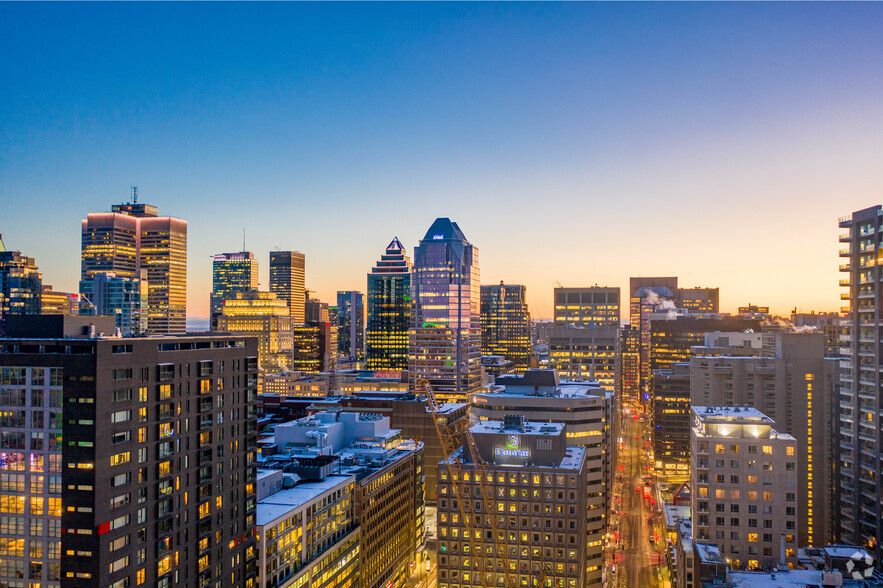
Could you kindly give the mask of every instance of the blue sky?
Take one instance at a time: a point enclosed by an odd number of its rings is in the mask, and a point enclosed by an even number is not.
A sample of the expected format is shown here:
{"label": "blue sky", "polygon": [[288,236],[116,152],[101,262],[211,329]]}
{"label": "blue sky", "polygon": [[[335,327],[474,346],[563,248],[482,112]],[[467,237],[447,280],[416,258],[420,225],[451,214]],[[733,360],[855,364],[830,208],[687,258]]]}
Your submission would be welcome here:
{"label": "blue sky", "polygon": [[883,5],[875,3],[519,4],[269,4],[5,3],[0,5],[0,229],[7,246],[37,258],[47,284],[75,291],[79,273],[79,219],[127,199],[130,185],[138,184],[140,199],[189,222],[189,315],[207,315],[212,253],[240,250],[242,231],[261,263],[261,283],[266,286],[269,251],[278,247],[306,252],[308,286],[329,302],[337,289],[364,289],[366,273],[395,234],[411,252],[437,215],[454,218],[480,252],[482,282],[525,283],[535,316],[550,316],[553,284],[625,286],[630,275],[679,275],[684,285],[719,285],[725,311],[750,301],[784,311],[838,309],[836,217],[880,202],[883,189]]}

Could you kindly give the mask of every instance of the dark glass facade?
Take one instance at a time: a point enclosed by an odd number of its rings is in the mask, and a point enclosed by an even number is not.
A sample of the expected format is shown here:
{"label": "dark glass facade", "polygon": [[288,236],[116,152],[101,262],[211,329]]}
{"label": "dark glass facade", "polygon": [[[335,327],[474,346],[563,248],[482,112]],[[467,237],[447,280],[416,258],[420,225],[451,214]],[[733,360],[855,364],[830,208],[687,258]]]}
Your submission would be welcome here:
{"label": "dark glass facade", "polygon": [[404,370],[408,368],[409,336],[411,305],[411,264],[404,247],[395,237],[367,277],[367,316],[365,338],[367,368],[372,369]]}
{"label": "dark glass facade", "polygon": [[42,276],[37,267],[33,258],[23,256],[17,251],[0,251],[0,334],[4,333],[5,316],[10,315],[32,315],[41,313],[42,287]]}
{"label": "dark glass facade", "polygon": [[364,361],[364,333],[365,329],[364,312],[364,296],[361,292],[353,291],[338,291],[337,296],[337,318],[338,339],[337,352],[341,358],[346,358],[358,362]]}
{"label": "dark glass facade", "polygon": [[225,301],[234,298],[237,293],[258,289],[258,263],[252,252],[241,252],[237,253],[226,253],[215,255],[213,259],[213,281],[211,297],[211,330],[217,330],[217,322],[222,313],[223,306]]}
{"label": "dark glass facade", "polygon": [[269,290],[288,303],[293,324],[303,324],[305,320],[305,255],[295,251],[275,251],[270,253],[270,281]]}
{"label": "dark glass facade", "polygon": [[444,400],[464,400],[481,386],[481,365],[480,286],[477,248],[470,244],[458,226],[447,218],[439,218],[433,224],[415,251],[415,263],[412,282],[412,320],[409,341],[409,376],[413,386],[421,377],[428,379],[439,397]]}
{"label": "dark glass facade", "polygon": [[500,355],[513,363],[513,368],[516,373],[522,373],[529,367],[530,351],[530,320],[526,297],[526,287],[522,285],[507,285],[502,283],[498,285],[481,285],[481,350],[483,355]]}

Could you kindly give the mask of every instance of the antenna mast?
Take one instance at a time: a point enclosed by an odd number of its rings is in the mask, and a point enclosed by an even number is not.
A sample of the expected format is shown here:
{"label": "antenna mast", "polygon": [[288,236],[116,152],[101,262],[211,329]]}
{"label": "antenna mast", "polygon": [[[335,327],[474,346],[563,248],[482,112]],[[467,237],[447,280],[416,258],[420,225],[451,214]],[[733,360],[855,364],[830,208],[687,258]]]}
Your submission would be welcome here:
{"label": "antenna mast", "polygon": [[133,203],[133,204],[137,204],[137,186],[132,184],[131,188]]}
{"label": "antenna mast", "polygon": [[246,250],[246,238],[245,236],[246,230],[247,229],[243,228],[243,247],[242,251],[245,252]]}

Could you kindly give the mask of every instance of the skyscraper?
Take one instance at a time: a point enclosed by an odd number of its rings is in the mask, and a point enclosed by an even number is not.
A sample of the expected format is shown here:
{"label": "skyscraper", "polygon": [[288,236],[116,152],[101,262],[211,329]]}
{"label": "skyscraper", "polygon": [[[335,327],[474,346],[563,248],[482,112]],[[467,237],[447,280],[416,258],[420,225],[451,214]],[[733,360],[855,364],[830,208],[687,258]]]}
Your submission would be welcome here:
{"label": "skyscraper", "polygon": [[33,258],[25,257],[18,251],[6,251],[0,234],[0,336],[4,331],[5,317],[9,315],[32,315],[41,313],[42,287],[42,276]]}
{"label": "skyscraper", "polygon": [[481,365],[480,286],[477,248],[470,244],[457,224],[446,218],[437,218],[415,250],[415,262],[412,283],[412,318],[409,342],[409,376],[413,388],[420,378],[427,378],[440,398],[444,400],[464,400],[481,386]]}
{"label": "skyscraper", "polygon": [[289,305],[292,323],[297,325],[305,323],[304,307],[305,303],[305,255],[295,251],[276,251],[270,253],[270,290]]}
{"label": "skyscraper", "polygon": [[876,205],[840,219],[839,227],[848,231],[839,237],[840,242],[849,245],[839,253],[848,260],[839,269],[846,274],[839,284],[849,289],[841,296],[850,303],[841,322],[841,353],[839,387],[839,416],[840,542],[867,547],[879,565],[883,556],[883,483],[883,438],[879,410],[883,405],[883,375],[878,368],[883,362],[879,343],[883,337],[883,311],[880,306],[883,277],[878,264],[877,253],[883,228],[883,207]]}
{"label": "skyscraper", "polygon": [[483,355],[500,355],[513,362],[513,368],[516,373],[522,373],[529,367],[530,353],[530,318],[526,298],[526,287],[522,285],[507,285],[502,282],[498,285],[482,285],[480,290],[481,296],[481,350]]}
{"label": "skyscraper", "polygon": [[[255,586],[256,418],[257,345],[253,337],[62,338],[64,321],[77,322],[81,317],[33,316],[39,324],[24,324],[14,338],[0,339],[0,400],[4,448],[0,461],[3,547],[0,585],[53,587],[170,586]],[[45,332],[45,325],[59,325],[56,336],[34,339],[33,332]]]}
{"label": "skyscraper", "polygon": [[590,328],[597,327],[620,327],[620,289],[616,287],[597,287],[569,288],[559,287],[554,289],[554,319],[556,324],[560,326],[573,326]]}
{"label": "skyscraper", "polygon": [[365,320],[364,295],[357,291],[337,291],[338,343],[337,352],[343,358],[349,358],[354,361],[359,362],[364,361],[364,338]]}
{"label": "skyscraper", "polygon": [[244,251],[237,253],[224,253],[215,255],[213,259],[213,283],[211,297],[211,329],[216,331],[218,319],[221,315],[224,301],[235,297],[236,293],[244,292],[258,289],[258,262],[254,257],[253,253]]}
{"label": "skyscraper", "polygon": [[408,333],[410,324],[411,302],[411,264],[404,247],[395,237],[367,277],[366,361],[369,369],[386,369],[403,370],[408,368]]}
{"label": "skyscraper", "polygon": [[639,386],[643,394],[648,385],[651,374],[650,363],[650,326],[649,313],[663,310],[674,309],[678,285],[678,277],[641,277],[630,279],[630,326],[638,331],[639,354],[638,358]]}
{"label": "skyscraper", "polygon": [[285,372],[291,369],[293,348],[292,325],[287,304],[273,293],[248,290],[234,294],[233,298],[226,300],[222,310],[222,315],[218,317],[217,330],[258,336],[259,364],[263,372]]}
{"label": "skyscraper", "polygon": [[82,223],[81,280],[87,280],[99,272],[111,272],[120,277],[137,278],[141,269],[147,270],[148,292],[148,331],[157,334],[185,333],[186,327],[186,306],[187,222],[173,217],[159,217],[155,206],[135,202],[111,206],[110,213],[89,213]]}
{"label": "skyscraper", "polygon": [[80,282],[79,288],[81,295],[79,314],[96,315],[109,315],[114,317],[116,326],[124,336],[139,335],[146,332],[148,328],[148,292],[147,271],[142,269],[133,277],[118,276],[111,272],[99,272]]}

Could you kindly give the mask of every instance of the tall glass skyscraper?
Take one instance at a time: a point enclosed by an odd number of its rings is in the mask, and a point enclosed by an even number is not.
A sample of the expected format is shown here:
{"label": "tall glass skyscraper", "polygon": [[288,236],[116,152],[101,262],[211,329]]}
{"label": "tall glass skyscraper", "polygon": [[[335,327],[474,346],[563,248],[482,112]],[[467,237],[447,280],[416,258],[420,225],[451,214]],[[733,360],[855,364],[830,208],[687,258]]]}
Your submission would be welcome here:
{"label": "tall glass skyscraper", "polygon": [[269,290],[287,302],[289,306],[291,319],[294,325],[305,324],[305,257],[303,253],[292,251],[275,251],[270,253],[270,279]]}
{"label": "tall glass skyscraper", "polygon": [[412,281],[412,318],[409,342],[409,376],[413,387],[420,378],[427,378],[441,399],[467,401],[468,395],[481,387],[481,365],[480,284],[477,248],[470,244],[457,224],[446,218],[438,218],[432,225],[415,251],[415,263]]}
{"label": "tall glass skyscraper", "polygon": [[358,362],[364,361],[364,336],[365,320],[364,295],[357,291],[337,291],[337,315],[338,343],[337,352],[341,358],[349,358]]}
{"label": "tall glass skyscraper", "polygon": [[33,258],[25,257],[18,251],[6,251],[0,237],[0,334],[4,333],[4,317],[8,315],[41,314],[42,289],[42,276]]}
{"label": "tall glass skyscraper", "polygon": [[157,334],[178,334],[186,332],[186,300],[187,222],[173,217],[159,217],[155,206],[136,202],[113,205],[110,213],[89,213],[82,224],[81,280],[88,280],[98,273],[113,272],[116,276],[132,278],[138,277],[142,269],[147,270],[148,292],[148,331]]}
{"label": "tall glass skyscraper", "polygon": [[526,299],[526,287],[522,285],[510,285],[502,283],[498,285],[481,285],[481,349],[483,355],[501,355],[513,363],[513,368],[516,373],[522,373],[529,367],[530,353],[530,319]]}
{"label": "tall glass skyscraper", "polygon": [[79,310],[80,314],[95,315],[114,315],[115,325],[124,336],[137,336],[148,330],[148,309],[147,305],[149,288],[146,270],[141,269],[134,277],[117,276],[112,272],[101,272],[93,274],[90,278],[81,280],[79,287],[81,297]]}
{"label": "tall glass skyscraper", "polygon": [[368,369],[404,370],[408,368],[409,336],[411,305],[411,263],[404,247],[395,237],[367,277],[366,361]]}
{"label": "tall glass skyscraper", "polygon": [[211,330],[217,330],[218,319],[222,313],[224,301],[233,299],[237,293],[245,292],[258,289],[258,262],[254,257],[253,253],[244,251],[236,253],[224,253],[215,255],[213,259],[213,283],[211,297]]}

